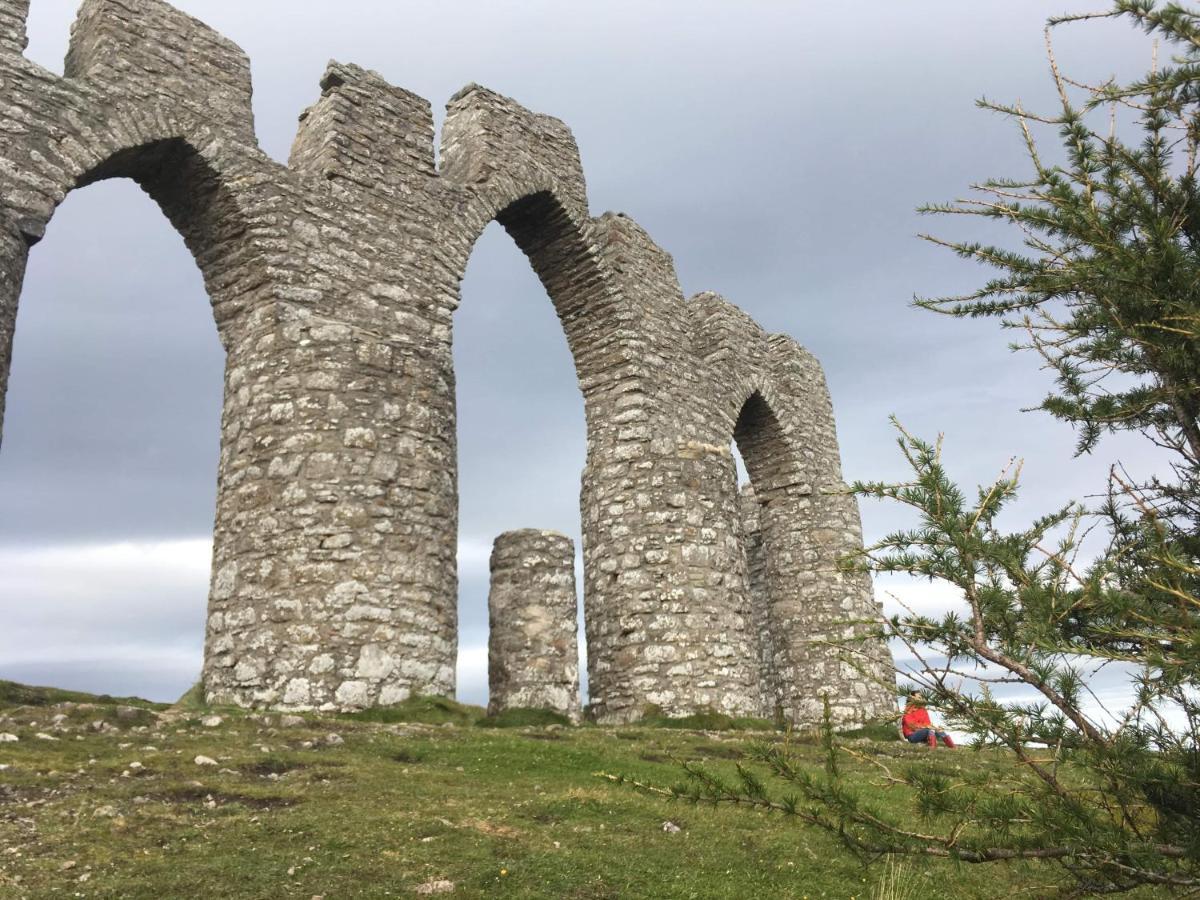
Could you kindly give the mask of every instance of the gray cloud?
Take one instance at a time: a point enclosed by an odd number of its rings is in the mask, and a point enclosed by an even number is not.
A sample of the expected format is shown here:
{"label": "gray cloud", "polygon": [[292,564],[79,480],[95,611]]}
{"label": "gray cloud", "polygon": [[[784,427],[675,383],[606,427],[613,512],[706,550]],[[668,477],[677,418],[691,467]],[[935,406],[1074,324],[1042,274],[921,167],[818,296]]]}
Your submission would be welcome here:
{"label": "gray cloud", "polygon": [[[957,223],[919,221],[916,204],[960,196],[972,179],[1022,172],[1021,147],[1009,124],[972,108],[978,95],[1050,103],[1040,24],[1047,13],[1096,7],[1095,0],[865,3],[851,17],[835,7],[770,2],[392,2],[351,0],[338,4],[180,0],[177,4],[239,42],[254,61],[257,127],[265,151],[285,160],[298,113],[316,98],[319,74],[330,57],[370,67],[441,106],[465,82],[478,81],[568,122],[580,143],[594,211],[626,210],[673,254],[685,291],[719,290],[773,330],[792,334],[822,359],[835,397],[847,474],[853,478],[902,475],[886,416],[894,411],[919,434],[947,431],[951,468],[967,483],[990,479],[1011,454],[1028,457],[1026,514],[1099,488],[1109,458],[1119,453],[1137,469],[1154,461],[1136,442],[1112,443],[1093,460],[1072,463],[1068,429],[1018,408],[1036,403],[1046,387],[1032,360],[1013,357],[991,324],[950,322],[908,308],[911,295],[955,292],[976,284],[983,273],[912,237],[925,227],[956,235]],[[69,575],[95,546],[210,538],[223,360],[199,277],[181,242],[150,202],[130,183],[104,183],[68,197],[32,258],[19,318],[0,476],[0,553],[11,559],[75,552],[56,569],[0,567],[6,633],[0,644],[0,675],[164,696],[198,668],[204,575],[144,581],[154,562],[130,560],[116,594]],[[475,250],[456,320],[463,543],[474,549],[462,563],[463,695],[478,702],[486,690],[479,659],[486,636],[487,548],[496,532],[522,525],[560,529],[578,538],[578,487],[584,452],[582,405],[566,343],[545,294],[514,246],[494,225]],[[1098,29],[1063,39],[1063,60],[1108,72],[1140,69],[1143,42],[1123,29]],[[30,57],[60,72],[74,1],[33,0]],[[875,537],[901,522],[886,508],[866,507],[865,530]],[[102,635],[88,660],[68,652],[91,634]],[[40,661],[14,654],[28,646],[42,647]],[[120,654],[99,652],[120,635]]]}

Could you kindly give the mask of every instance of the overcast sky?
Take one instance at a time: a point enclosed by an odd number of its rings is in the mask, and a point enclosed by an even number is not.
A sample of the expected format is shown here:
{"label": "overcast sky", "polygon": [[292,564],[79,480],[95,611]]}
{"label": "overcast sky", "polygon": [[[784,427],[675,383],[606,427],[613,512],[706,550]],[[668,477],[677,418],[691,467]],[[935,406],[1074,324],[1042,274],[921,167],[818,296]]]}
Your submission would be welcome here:
{"label": "overcast sky", "polygon": [[[431,100],[440,126],[443,103],[463,84],[476,81],[568,123],[580,144],[593,215],[611,210],[629,213],[673,256],[686,294],[717,290],[773,331],[790,333],[822,360],[831,384],[847,478],[890,478],[904,474],[887,415],[926,437],[945,431],[949,467],[966,485],[991,480],[1011,455],[1025,457],[1025,500],[1010,522],[1100,490],[1108,464],[1118,457],[1141,472],[1153,462],[1138,441],[1108,441],[1092,459],[1074,460],[1071,430],[1023,407],[1036,404],[1049,382],[1030,356],[1013,355],[995,323],[952,321],[910,308],[911,297],[969,290],[985,273],[915,238],[921,229],[962,237],[970,223],[920,219],[917,204],[962,196],[972,180],[1027,172],[1014,126],[972,105],[981,96],[1045,106],[1051,102],[1041,29],[1047,15],[1103,7],[1103,1],[962,0],[862,0],[849,15],[842,5],[780,0],[563,1],[179,0],[177,5],[234,39],[252,57],[258,136],[267,154],[286,161],[299,112],[313,101],[327,59],[358,63]],[[112,180],[69,195],[31,257],[19,314],[0,466],[0,677],[169,700],[183,692],[199,674],[213,512],[223,358],[198,270],[163,216],[132,182]],[[565,339],[546,295],[516,247],[493,223],[473,254],[456,322],[461,490],[460,699],[486,701],[487,558],[493,536],[513,527],[555,528],[579,538],[578,489],[585,454],[582,405]],[[1088,77],[1138,74],[1150,60],[1146,40],[1125,27],[1080,27],[1060,40],[1063,64]],[[75,0],[32,0],[29,58],[60,73]],[[884,506],[862,509],[868,539],[906,522]],[[929,609],[952,601],[945,593],[891,583],[881,586]]]}

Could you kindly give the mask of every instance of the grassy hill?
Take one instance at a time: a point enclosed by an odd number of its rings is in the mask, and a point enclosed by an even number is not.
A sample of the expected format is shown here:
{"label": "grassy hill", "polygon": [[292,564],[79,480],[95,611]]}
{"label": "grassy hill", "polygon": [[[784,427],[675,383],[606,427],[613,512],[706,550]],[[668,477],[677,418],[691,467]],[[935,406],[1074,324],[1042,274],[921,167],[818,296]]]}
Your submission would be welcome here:
{"label": "grassy hill", "polygon": [[[569,728],[534,714],[478,724],[483,711],[444,700],[416,699],[402,707],[358,716],[287,716],[159,705],[0,684],[0,732],[18,737],[0,743],[0,897],[245,898],[455,897],[606,898],[991,898],[1019,891],[1037,897],[1038,867],[984,868],[921,860],[907,863],[899,874],[882,864],[865,869],[830,838],[789,821],[739,810],[681,805],[642,795],[595,777],[600,770],[665,784],[678,780],[675,759],[702,759],[719,768],[731,766],[747,742],[781,735],[649,726]],[[927,750],[862,738],[860,750],[925,766],[933,761]],[[968,751],[942,751],[935,762],[952,766],[999,765],[996,760]],[[817,766],[820,750],[807,748]]]}

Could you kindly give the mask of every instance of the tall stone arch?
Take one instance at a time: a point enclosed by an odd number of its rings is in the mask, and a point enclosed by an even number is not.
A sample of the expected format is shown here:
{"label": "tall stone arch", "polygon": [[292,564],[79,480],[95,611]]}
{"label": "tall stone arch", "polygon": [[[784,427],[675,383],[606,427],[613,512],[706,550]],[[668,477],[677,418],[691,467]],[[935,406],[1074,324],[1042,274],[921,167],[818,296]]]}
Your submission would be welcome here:
{"label": "tall stone arch", "polygon": [[894,703],[889,685],[893,679],[890,658],[882,641],[873,637],[881,614],[868,577],[842,571],[838,560],[862,546],[861,525],[856,500],[845,492],[831,399],[820,363],[791,337],[768,334],[751,318],[718,295],[701,294],[689,301],[694,351],[704,364],[698,414],[711,442],[724,446],[734,439],[745,462],[752,488],[739,509],[742,539],[760,558],[746,558],[748,605],[759,637],[760,677],[764,711],[776,711],[792,722],[805,723],[821,719],[824,694],[829,696],[835,721],[848,722],[889,715]]}

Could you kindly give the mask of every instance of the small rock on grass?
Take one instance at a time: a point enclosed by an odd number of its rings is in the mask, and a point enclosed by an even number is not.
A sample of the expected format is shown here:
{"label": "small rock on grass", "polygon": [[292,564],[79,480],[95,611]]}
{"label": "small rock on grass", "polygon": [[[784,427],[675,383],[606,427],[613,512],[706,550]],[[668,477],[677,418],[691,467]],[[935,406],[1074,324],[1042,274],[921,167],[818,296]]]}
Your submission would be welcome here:
{"label": "small rock on grass", "polygon": [[672,834],[681,832],[681,827],[672,821],[666,821],[662,823],[662,830],[667,833],[672,833]]}
{"label": "small rock on grass", "polygon": [[223,721],[223,717],[216,715],[210,715],[212,716],[207,716],[201,719],[201,726],[208,728],[214,728],[220,726]]}
{"label": "small rock on grass", "polygon": [[0,743],[16,742],[20,740],[16,735],[9,733],[0,733]]}
{"label": "small rock on grass", "polygon": [[325,743],[332,746],[335,745],[340,745],[344,744],[344,740],[338,733],[330,733],[325,739]]}
{"label": "small rock on grass", "polygon": [[444,879],[436,879],[420,884],[414,890],[416,894],[427,895],[447,893],[453,892],[455,888],[454,882]]}
{"label": "small rock on grass", "polygon": [[204,755],[197,755],[194,760],[195,764],[201,766],[216,766],[219,764],[216,760]]}
{"label": "small rock on grass", "polygon": [[295,715],[283,715],[280,720],[280,726],[286,728],[301,727],[305,725],[306,721],[303,717]]}

